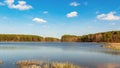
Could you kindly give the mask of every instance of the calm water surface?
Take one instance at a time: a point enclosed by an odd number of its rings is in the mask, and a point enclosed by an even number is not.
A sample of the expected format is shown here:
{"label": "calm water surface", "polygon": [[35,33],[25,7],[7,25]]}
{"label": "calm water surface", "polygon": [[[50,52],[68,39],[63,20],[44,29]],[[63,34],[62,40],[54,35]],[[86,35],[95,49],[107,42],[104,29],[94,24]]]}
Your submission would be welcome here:
{"label": "calm water surface", "polygon": [[4,63],[0,65],[0,68],[17,68],[17,66],[15,64],[16,61],[23,60],[32,60],[49,61],[53,61],[64,62],[68,62],[79,65],[85,68],[120,68],[120,51],[113,50],[109,49],[106,49],[99,46],[102,44],[92,43],[36,43],[27,43],[29,42],[23,43],[7,43],[1,42],[0,45],[0,60],[4,61],[2,62]]}

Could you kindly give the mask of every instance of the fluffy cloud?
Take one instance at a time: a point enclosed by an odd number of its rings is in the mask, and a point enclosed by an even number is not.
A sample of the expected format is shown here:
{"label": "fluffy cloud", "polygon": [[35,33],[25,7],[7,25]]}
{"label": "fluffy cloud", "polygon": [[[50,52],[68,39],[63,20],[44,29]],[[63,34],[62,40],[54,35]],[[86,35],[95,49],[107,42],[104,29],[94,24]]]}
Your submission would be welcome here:
{"label": "fluffy cloud", "polygon": [[32,6],[27,4],[26,1],[18,1],[18,4],[16,5],[14,4],[14,0],[5,0],[5,2],[8,6],[9,8],[21,10],[28,10],[32,8]]}
{"label": "fluffy cloud", "polygon": [[5,0],[5,3],[9,6],[13,4],[14,2],[14,0]]}
{"label": "fluffy cloud", "polygon": [[33,21],[39,23],[46,23],[47,21],[43,19],[39,18],[34,18]]}
{"label": "fluffy cloud", "polygon": [[74,11],[69,13],[66,15],[69,19],[70,18],[78,16],[78,12]]}
{"label": "fluffy cloud", "polygon": [[102,20],[120,20],[120,16],[116,16],[115,13],[117,12],[111,12],[107,14],[101,14],[97,16],[97,19]]}
{"label": "fluffy cloud", "polygon": [[4,6],[5,4],[1,2],[0,1],[0,6]]}
{"label": "fluffy cloud", "polygon": [[76,2],[72,2],[71,4],[70,2],[70,6],[75,6],[75,7],[80,5],[80,4]]}

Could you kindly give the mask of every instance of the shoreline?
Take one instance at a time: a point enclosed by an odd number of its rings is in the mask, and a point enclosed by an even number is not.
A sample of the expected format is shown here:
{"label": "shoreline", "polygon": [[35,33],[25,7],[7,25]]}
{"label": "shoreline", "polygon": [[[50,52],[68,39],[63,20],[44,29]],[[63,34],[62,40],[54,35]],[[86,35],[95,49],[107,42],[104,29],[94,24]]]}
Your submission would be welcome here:
{"label": "shoreline", "polygon": [[0,64],[3,64],[3,61],[0,60]]}
{"label": "shoreline", "polygon": [[76,65],[66,62],[45,62],[41,61],[27,60],[23,60],[21,61],[17,61],[16,64],[18,67],[19,68],[82,68],[80,66]]}
{"label": "shoreline", "polygon": [[116,50],[120,50],[120,43],[105,43],[105,46],[103,47]]}

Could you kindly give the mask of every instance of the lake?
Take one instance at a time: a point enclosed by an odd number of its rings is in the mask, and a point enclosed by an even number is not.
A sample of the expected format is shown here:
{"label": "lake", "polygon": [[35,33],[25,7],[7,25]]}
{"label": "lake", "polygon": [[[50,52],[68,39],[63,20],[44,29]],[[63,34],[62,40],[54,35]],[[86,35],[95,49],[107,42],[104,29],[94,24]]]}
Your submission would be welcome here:
{"label": "lake", "polygon": [[50,43],[40,42],[28,42],[12,43],[1,42],[0,45],[0,60],[4,61],[3,62],[3,64],[0,64],[0,68],[17,68],[16,64],[14,63],[20,60],[32,60],[49,61],[65,62],[69,62],[83,67],[84,68],[120,68],[120,51],[109,49],[104,48],[100,47],[101,45],[102,44],[94,43],[59,43],[54,43],[48,42]]}

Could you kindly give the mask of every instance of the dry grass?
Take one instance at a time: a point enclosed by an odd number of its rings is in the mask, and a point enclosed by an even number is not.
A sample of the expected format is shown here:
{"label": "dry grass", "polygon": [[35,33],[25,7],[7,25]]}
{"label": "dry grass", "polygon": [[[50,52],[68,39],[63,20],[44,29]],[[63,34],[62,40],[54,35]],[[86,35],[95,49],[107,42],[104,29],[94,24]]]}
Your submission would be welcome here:
{"label": "dry grass", "polygon": [[30,61],[27,60],[23,61],[19,61],[15,63],[18,65],[18,68],[82,68],[78,66],[73,64],[67,63],[53,62],[48,62],[34,61]]}
{"label": "dry grass", "polygon": [[4,64],[3,63],[0,59],[0,64]]}
{"label": "dry grass", "polygon": [[116,50],[120,50],[120,43],[107,43],[105,47],[106,48],[115,49]]}

